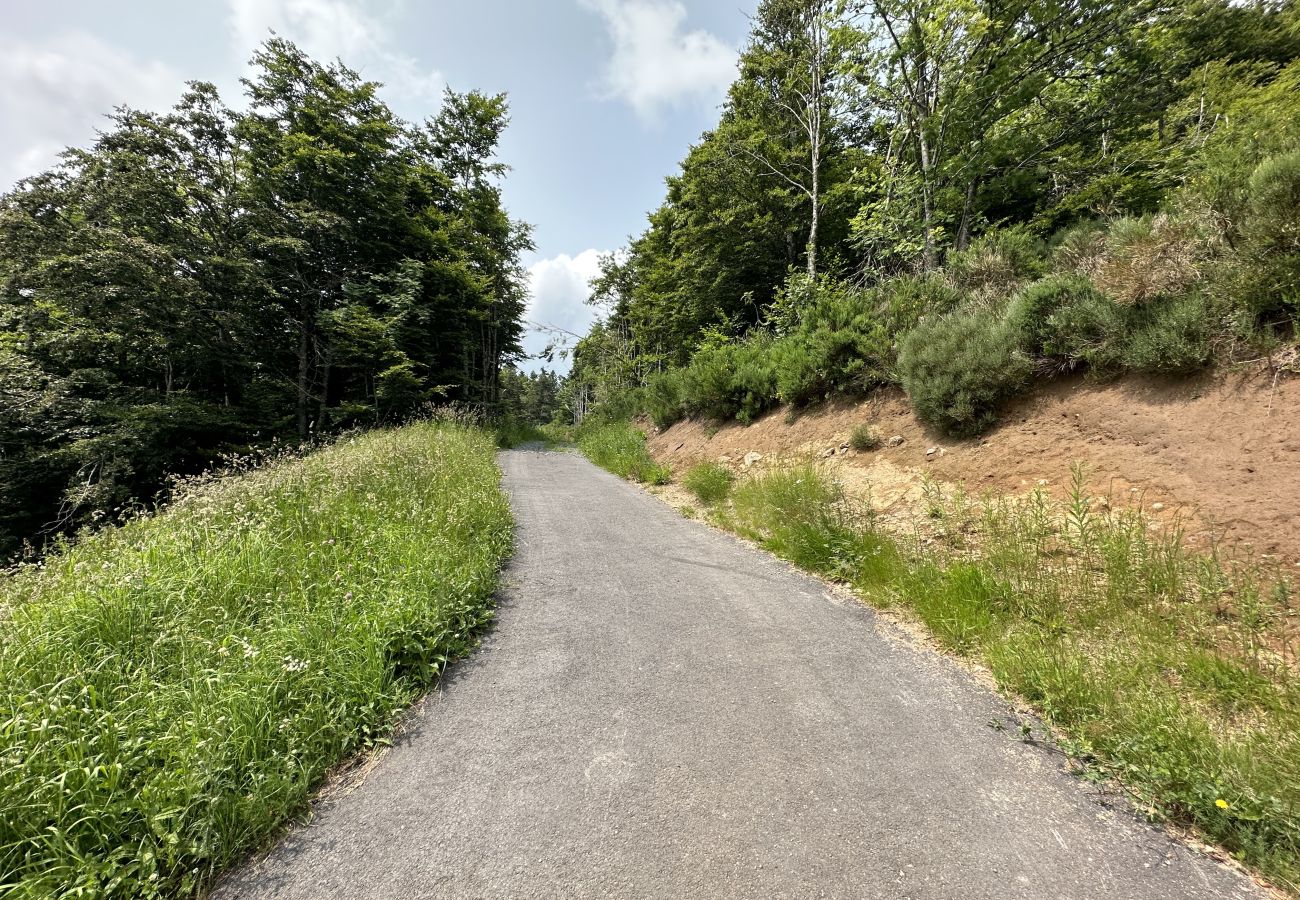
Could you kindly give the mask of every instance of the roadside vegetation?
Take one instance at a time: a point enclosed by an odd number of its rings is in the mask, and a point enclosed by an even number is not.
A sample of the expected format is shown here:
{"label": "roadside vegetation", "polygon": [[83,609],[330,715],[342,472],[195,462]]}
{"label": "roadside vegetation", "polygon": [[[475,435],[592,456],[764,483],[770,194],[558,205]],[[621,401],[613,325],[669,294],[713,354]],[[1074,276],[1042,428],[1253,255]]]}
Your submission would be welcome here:
{"label": "roadside vegetation", "polygon": [[706,504],[705,517],[811,572],[845,584],[874,607],[895,610],[920,622],[944,649],[986,665],[1003,690],[1029,703],[1052,728],[1051,738],[1084,777],[1123,789],[1138,810],[1152,820],[1190,828],[1294,894],[1300,894],[1300,678],[1296,624],[1300,601],[1285,574],[1251,559],[1189,549],[1177,524],[1157,529],[1136,507],[1118,508],[1086,492],[1084,471],[1076,469],[1071,497],[1061,504],[1039,489],[1027,498],[978,498],[930,487],[922,520],[912,529],[886,526],[815,464],[808,463],[756,474],[733,483],[708,463],[689,470],[683,484]]}
{"label": "roadside vegetation", "polygon": [[672,477],[668,467],[657,463],[650,455],[646,447],[644,434],[626,423],[599,424],[594,421],[576,430],[575,438],[579,449],[595,464],[621,477],[634,482],[659,485],[668,483]]}
{"label": "roadside vegetation", "polygon": [[286,457],[243,475],[183,484],[168,509],[56,546],[43,560],[0,575],[0,897],[163,897],[199,895],[215,874],[269,837],[278,826],[303,809],[311,791],[333,765],[383,740],[399,712],[438,678],[448,661],[470,650],[490,617],[499,564],[512,546],[512,527],[488,431],[450,423],[425,423],[353,436],[302,458]]}
{"label": "roadside vegetation", "polygon": [[569,393],[611,416],[645,413],[661,428],[684,418],[751,421],[780,404],[791,410],[836,396],[863,396],[888,385],[903,388],[921,420],[950,435],[973,435],[994,426],[1005,403],[1068,371],[1103,379],[1132,373],[1180,378],[1217,364],[1266,360],[1276,374],[1300,372],[1296,342],[1300,288],[1300,6],[1219,0],[1084,6],[1063,17],[1055,6],[816,0],[763,0],[719,122],[688,152],[647,228],[624,252],[606,257],[593,296],[605,315],[577,345]]}
{"label": "roadside vegetation", "polygon": [[713,505],[727,499],[731,492],[735,479],[731,470],[717,463],[700,463],[688,470],[682,478],[682,485],[701,502],[707,505]]}

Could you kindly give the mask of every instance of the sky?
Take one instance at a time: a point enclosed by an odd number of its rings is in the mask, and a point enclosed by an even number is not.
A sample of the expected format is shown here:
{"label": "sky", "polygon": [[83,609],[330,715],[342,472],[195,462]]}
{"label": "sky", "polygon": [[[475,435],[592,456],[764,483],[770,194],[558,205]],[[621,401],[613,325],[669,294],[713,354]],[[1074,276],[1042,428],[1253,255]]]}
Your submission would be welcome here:
{"label": "sky", "polygon": [[[382,95],[399,116],[414,122],[436,113],[443,88],[508,93],[513,117],[501,147],[501,159],[513,168],[503,187],[511,215],[534,225],[537,250],[526,258],[532,292],[528,319],[571,332],[584,333],[594,314],[584,302],[600,254],[618,249],[644,228],[646,215],[664,198],[664,182],[702,132],[715,123],[757,0],[184,0],[42,0],[0,0],[0,191],[49,166],[63,147],[87,145],[115,105],[161,110],[172,106],[189,80],[213,81],[231,105],[239,105],[240,81],[254,47],[274,30],[322,61],[337,58],[385,86]],[[548,342],[542,334],[530,334],[525,348],[535,354]]]}

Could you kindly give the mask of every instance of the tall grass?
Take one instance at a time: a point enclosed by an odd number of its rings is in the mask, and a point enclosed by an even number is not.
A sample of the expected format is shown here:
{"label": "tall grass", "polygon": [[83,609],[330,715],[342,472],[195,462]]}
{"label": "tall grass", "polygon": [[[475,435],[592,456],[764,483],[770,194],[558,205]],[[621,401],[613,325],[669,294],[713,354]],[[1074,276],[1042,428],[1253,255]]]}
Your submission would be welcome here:
{"label": "tall grass", "polygon": [[731,470],[719,464],[706,462],[694,466],[686,472],[682,479],[682,485],[704,504],[712,505],[726,499],[731,491],[735,478]]}
{"label": "tall grass", "polygon": [[303,459],[284,461],[249,474],[191,487],[166,512],[85,538],[0,579],[0,897],[152,897],[196,894],[220,870],[300,808],[330,766],[381,739],[397,713],[438,676],[447,660],[469,650],[488,618],[499,564],[511,546],[511,524],[487,432],[450,424],[424,424],[352,438]]}
{"label": "tall grass", "polygon": [[730,510],[715,519],[803,567],[849,583],[874,605],[904,607],[923,622],[943,646],[986,663],[1001,686],[1031,702],[1058,731],[1065,748],[1090,776],[1121,783],[1149,817],[1191,826],[1293,892],[1300,891],[1300,687],[1293,643],[1297,605],[1286,579],[1255,564],[1190,551],[1178,529],[1153,529],[1137,510],[1112,508],[1087,495],[1080,471],[1070,500],[1057,504],[1040,491],[1026,500],[984,499],[930,490],[923,539],[887,533],[818,469],[808,465],[763,474],[737,486]]}
{"label": "tall grass", "polygon": [[621,477],[632,481],[654,484],[665,484],[671,479],[671,473],[668,468],[655,462],[646,448],[644,434],[625,422],[588,426],[578,429],[576,438],[579,448],[591,461]]}

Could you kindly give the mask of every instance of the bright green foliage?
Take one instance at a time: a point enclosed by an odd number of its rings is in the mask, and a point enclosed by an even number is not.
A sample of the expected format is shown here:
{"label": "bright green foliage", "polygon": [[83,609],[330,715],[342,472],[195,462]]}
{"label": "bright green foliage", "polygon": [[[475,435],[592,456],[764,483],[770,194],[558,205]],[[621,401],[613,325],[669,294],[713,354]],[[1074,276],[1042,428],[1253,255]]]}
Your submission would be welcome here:
{"label": "bright green foliage", "polygon": [[729,496],[735,477],[730,470],[716,463],[701,463],[688,470],[682,478],[682,485],[699,499],[703,503],[711,505],[723,501]]}
{"label": "bright green foliage", "polygon": [[[916,545],[887,534],[813,466],[762,474],[736,486],[732,514],[717,519],[801,566],[851,585],[875,606],[900,606],[917,616],[944,647],[985,663],[1003,688],[1035,704],[1066,751],[1096,777],[1120,779],[1151,819],[1189,825],[1283,885],[1296,885],[1300,869],[1300,677],[1269,648],[1286,642],[1285,623],[1295,610],[1293,590],[1281,575],[1251,564],[1196,554],[1183,545],[1180,531],[1152,530],[1137,511],[1099,506],[1086,494],[1080,472],[1068,504],[1056,504],[1041,492],[1026,500],[973,500],[960,495],[934,499],[935,523],[950,539]],[[1238,611],[1236,628],[1221,628],[1224,603]]]}
{"label": "bright green foliage", "polygon": [[994,424],[998,407],[1027,383],[1031,373],[1031,364],[1018,347],[1018,335],[999,314],[968,310],[921,325],[906,336],[900,349],[898,369],[902,384],[918,416],[926,422],[954,435],[973,435]]}
{"label": "bright green foliage", "polygon": [[459,426],[424,424],[352,438],[301,459],[286,458],[242,476],[187,486],[164,513],[90,535],[0,580],[0,896],[172,897],[198,895],[220,869],[256,847],[305,804],[313,787],[332,765],[381,739],[397,712],[438,677],[447,661],[470,650],[490,612],[499,563],[511,547],[511,522],[488,434]]}
{"label": "bright green foliage", "polygon": [[[1006,332],[1033,325],[1021,348],[1039,378],[1082,366],[1096,375],[1148,372],[1184,373],[1209,363],[1213,347],[1229,356],[1293,339],[1300,266],[1292,237],[1294,156],[1300,143],[1300,17],[1295,4],[1186,0],[1174,4],[1017,1],[1001,5],[928,0],[763,0],[720,122],[692,149],[648,229],[597,283],[607,319],[578,346],[573,378],[595,405],[643,406],[662,427],[686,415],[747,421],[778,403],[804,405],[837,395],[860,395],[901,379],[899,352],[911,331],[966,308],[989,312],[972,359],[997,360]],[[946,427],[967,431],[989,424],[988,397],[1032,386],[1021,359],[1008,374],[957,374],[928,407],[958,410]],[[806,115],[819,61],[829,65],[819,117]],[[993,326],[1015,297],[1015,321]],[[1038,284],[1050,272],[1073,280]]]}
{"label": "bright green foliage", "polygon": [[636,482],[658,485],[669,483],[671,476],[669,468],[655,462],[646,448],[644,434],[627,423],[623,423],[585,425],[577,430],[577,443],[582,452],[594,463],[623,478]]}

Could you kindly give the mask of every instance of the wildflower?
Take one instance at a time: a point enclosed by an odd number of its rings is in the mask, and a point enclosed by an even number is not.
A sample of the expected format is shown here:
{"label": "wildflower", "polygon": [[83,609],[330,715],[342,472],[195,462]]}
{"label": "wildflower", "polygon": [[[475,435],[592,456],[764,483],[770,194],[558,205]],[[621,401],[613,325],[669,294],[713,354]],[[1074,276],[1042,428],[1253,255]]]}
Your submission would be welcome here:
{"label": "wildflower", "polygon": [[1225,810],[1229,808],[1230,804],[1225,799],[1219,798],[1214,802],[1217,808]]}

